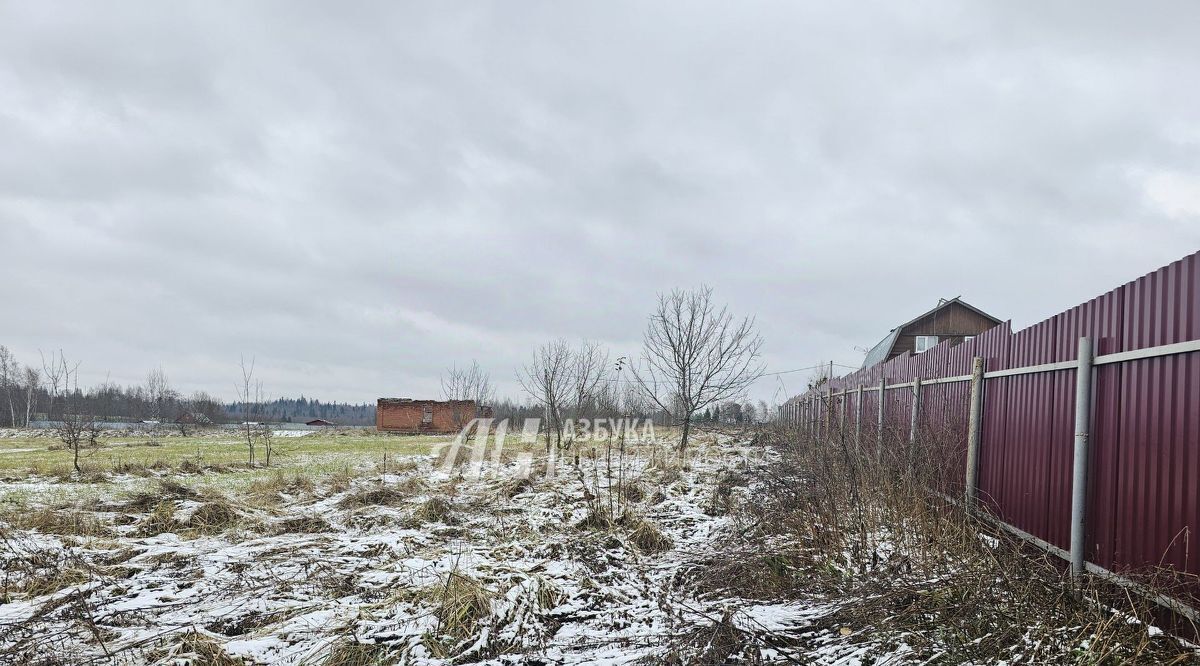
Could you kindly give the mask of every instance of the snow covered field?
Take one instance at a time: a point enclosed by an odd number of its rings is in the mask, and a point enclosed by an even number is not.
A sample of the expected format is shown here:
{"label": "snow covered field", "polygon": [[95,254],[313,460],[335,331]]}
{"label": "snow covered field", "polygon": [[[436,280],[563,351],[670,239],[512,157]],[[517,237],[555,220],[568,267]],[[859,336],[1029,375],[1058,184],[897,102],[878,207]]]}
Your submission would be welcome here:
{"label": "snow covered field", "polygon": [[[578,464],[568,458],[549,478],[539,470],[527,481],[516,476],[516,463],[477,474],[466,465],[445,474],[430,455],[393,461],[398,473],[347,472],[313,478],[297,472],[279,473],[224,492],[205,475],[175,475],[150,483],[116,479],[85,504],[42,504],[28,481],[21,486],[27,499],[20,516],[8,512],[3,530],[4,597],[0,606],[0,656],[25,663],[355,663],[478,663],[617,664],[639,661],[691,663],[703,659],[734,625],[747,654],[769,660],[797,659],[806,663],[853,663],[865,652],[862,643],[819,621],[838,606],[827,598],[765,604],[690,587],[686,571],[720,554],[721,540],[737,524],[713,498],[720,478],[763,462],[764,452],[728,439],[709,440],[686,462],[647,448],[627,458],[623,474],[610,467],[604,449],[585,448]],[[626,492],[615,492],[622,475]]]}
{"label": "snow covered field", "polygon": [[[75,480],[9,467],[0,488],[0,663],[42,664],[429,664],[1056,663],[1187,662],[1196,653],[1138,618],[1153,618],[1130,596],[1089,588],[1082,600],[1070,595],[1053,563],[1037,562],[1013,540],[935,524],[939,512],[894,513],[905,505],[873,491],[859,511],[820,448],[816,468],[791,452],[750,443],[751,437],[702,432],[683,458],[666,441],[630,447],[625,456],[605,443],[586,443],[551,465],[541,450],[517,447],[475,468],[466,449],[452,466],[424,439],[302,437],[274,469],[192,461],[229,459],[236,443],[219,440],[195,459],[193,440],[130,449],[121,455],[173,456],[174,462],[133,467],[115,458],[109,471]],[[872,526],[849,530],[856,515]],[[43,459],[66,454],[42,448]]]}

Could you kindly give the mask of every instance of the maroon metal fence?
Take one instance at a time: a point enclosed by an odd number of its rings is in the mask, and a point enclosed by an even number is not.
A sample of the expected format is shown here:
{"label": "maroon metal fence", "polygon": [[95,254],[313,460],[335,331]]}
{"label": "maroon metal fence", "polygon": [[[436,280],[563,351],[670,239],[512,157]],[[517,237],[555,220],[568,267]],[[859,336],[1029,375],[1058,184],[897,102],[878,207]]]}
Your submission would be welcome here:
{"label": "maroon metal fence", "polygon": [[[962,493],[965,474],[971,363],[976,356],[985,360],[978,476],[978,500],[1001,520],[1063,552],[1070,548],[1077,350],[1080,337],[1092,339],[1095,356],[1089,407],[1090,446],[1084,556],[1088,562],[1109,571],[1130,572],[1155,566],[1200,576],[1200,374],[1200,344],[1179,344],[1200,341],[1200,253],[1196,253],[1014,334],[1008,322],[954,347],[945,342],[920,355],[905,354],[885,363],[832,380],[829,385],[789,400],[781,411],[786,419],[823,428],[831,413],[853,433],[857,427],[865,454],[873,453],[877,437],[878,400],[884,400],[884,429],[909,433],[915,379],[921,380],[917,427],[919,433],[935,431],[949,440],[940,486],[947,493]],[[896,388],[879,392],[880,379]],[[835,399],[835,411],[821,406]]]}

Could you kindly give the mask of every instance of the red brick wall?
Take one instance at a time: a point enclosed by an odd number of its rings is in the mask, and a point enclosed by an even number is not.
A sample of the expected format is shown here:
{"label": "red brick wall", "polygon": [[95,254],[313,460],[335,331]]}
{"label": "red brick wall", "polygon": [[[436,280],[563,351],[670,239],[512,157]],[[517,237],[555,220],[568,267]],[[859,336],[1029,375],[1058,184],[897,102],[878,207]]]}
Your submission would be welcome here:
{"label": "red brick wall", "polygon": [[[463,426],[475,417],[476,410],[474,401],[443,401],[394,399],[380,398],[377,403],[376,426],[378,430],[400,432],[457,433],[461,426],[454,421],[456,415],[460,418]],[[432,408],[432,423],[423,423],[423,417],[426,407]]]}

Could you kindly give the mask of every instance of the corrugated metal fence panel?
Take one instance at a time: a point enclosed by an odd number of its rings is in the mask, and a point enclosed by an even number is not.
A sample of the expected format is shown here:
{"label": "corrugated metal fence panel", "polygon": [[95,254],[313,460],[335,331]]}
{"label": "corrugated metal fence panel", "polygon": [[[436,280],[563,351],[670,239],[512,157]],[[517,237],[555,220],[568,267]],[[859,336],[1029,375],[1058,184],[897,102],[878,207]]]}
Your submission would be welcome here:
{"label": "corrugated metal fence panel", "polygon": [[[931,385],[932,393],[936,400],[931,400],[931,407],[925,425],[932,432],[939,434],[932,439],[941,443],[940,458],[942,464],[938,490],[955,497],[961,495],[965,477],[968,421],[969,415],[970,381]],[[943,370],[946,376],[970,375],[978,343],[972,339],[946,351]]]}
{"label": "corrugated metal fence panel", "polygon": [[[1119,442],[1113,563],[1116,568],[1138,567],[1153,562],[1194,573],[1200,572],[1200,508],[1196,492],[1200,477],[1200,433],[1197,401],[1200,397],[1200,353],[1190,353],[1132,361],[1123,365],[1120,379]],[[1200,338],[1200,277],[1195,254],[1126,285],[1121,349],[1132,350]]]}
{"label": "corrugated metal fence panel", "polygon": [[[1003,519],[1005,514],[1000,502],[1007,471],[1006,459],[1008,454],[1005,444],[1007,433],[1008,391],[1003,385],[1004,379],[986,381],[984,389],[979,472],[979,497],[982,504]],[[984,333],[975,340],[980,356],[984,358],[986,371],[1008,369],[1009,351],[1012,338],[1010,324],[1006,321],[1004,328],[993,334],[999,327]]]}
{"label": "corrugated metal fence panel", "polygon": [[[1200,351],[1096,366],[1093,384],[1087,559],[1117,571],[1162,564],[1200,576]],[[882,376],[890,384],[969,374],[973,356],[984,357],[987,372],[1075,359],[1079,336],[1091,336],[1097,356],[1200,339],[1200,253],[1195,254],[1015,334],[1007,322],[953,348],[942,344],[921,355],[908,354],[834,381],[837,390],[878,385]],[[979,486],[980,500],[1003,520],[1063,548],[1068,547],[1074,419],[1074,369],[987,379],[984,386]],[[961,488],[969,382],[924,385],[919,425],[923,433],[941,433],[945,450],[931,453],[945,461],[940,482],[944,490]],[[889,445],[904,446],[908,439],[912,389],[893,389],[882,396],[873,390],[863,394],[863,449],[873,451],[877,436],[875,425],[879,400],[885,401]],[[850,394],[839,406],[847,424],[852,424],[856,397]],[[809,396],[798,402],[799,413],[818,414]],[[886,458],[903,452],[885,452]]]}
{"label": "corrugated metal fence panel", "polygon": [[[1006,437],[1002,440],[1004,449],[1003,468],[1000,485],[996,488],[998,501],[1004,512],[1005,519],[1017,527],[1054,543],[1048,522],[1050,481],[1059,471],[1051,468],[1050,452],[1053,447],[1053,391],[1056,373],[1036,373],[999,378],[995,392],[989,384],[989,398],[997,393],[1004,393],[1007,407],[1005,415]],[[1020,367],[1049,363],[1053,356],[1053,345],[1058,321],[1050,319],[1013,334],[1009,352],[1008,367]]]}
{"label": "corrugated metal fence panel", "polygon": [[[1118,434],[1115,426],[1119,402],[1119,380],[1122,364],[1096,366],[1093,372],[1092,393],[1092,422],[1090,426],[1090,474],[1086,552],[1089,560],[1109,569],[1112,561]],[[1118,351],[1122,327],[1124,286],[1063,313],[1056,353],[1057,362],[1078,358],[1078,339],[1085,335],[1092,338],[1094,354],[1101,355]],[[1073,467],[1074,419],[1076,371],[1064,373],[1063,388],[1058,397],[1067,407],[1057,424],[1070,444],[1064,463]],[[1069,494],[1061,501],[1069,503]],[[1066,517],[1060,520],[1069,520],[1069,508]],[[1069,481],[1065,491],[1070,492]]]}

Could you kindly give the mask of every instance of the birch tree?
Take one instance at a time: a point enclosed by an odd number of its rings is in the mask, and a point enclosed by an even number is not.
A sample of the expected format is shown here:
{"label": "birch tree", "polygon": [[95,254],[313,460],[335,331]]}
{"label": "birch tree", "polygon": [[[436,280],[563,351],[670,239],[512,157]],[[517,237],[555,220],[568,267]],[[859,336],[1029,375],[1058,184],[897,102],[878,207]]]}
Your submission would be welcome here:
{"label": "birch tree", "polygon": [[18,368],[15,359],[7,347],[0,345],[0,390],[3,394],[8,407],[9,417],[9,425],[13,427],[17,426],[16,414],[13,395],[15,385],[17,381]]}
{"label": "birch tree", "polygon": [[24,423],[25,427],[29,427],[31,420],[32,411],[37,394],[40,387],[41,377],[37,369],[31,366],[26,366],[23,375],[23,381],[25,392],[25,418]]}

